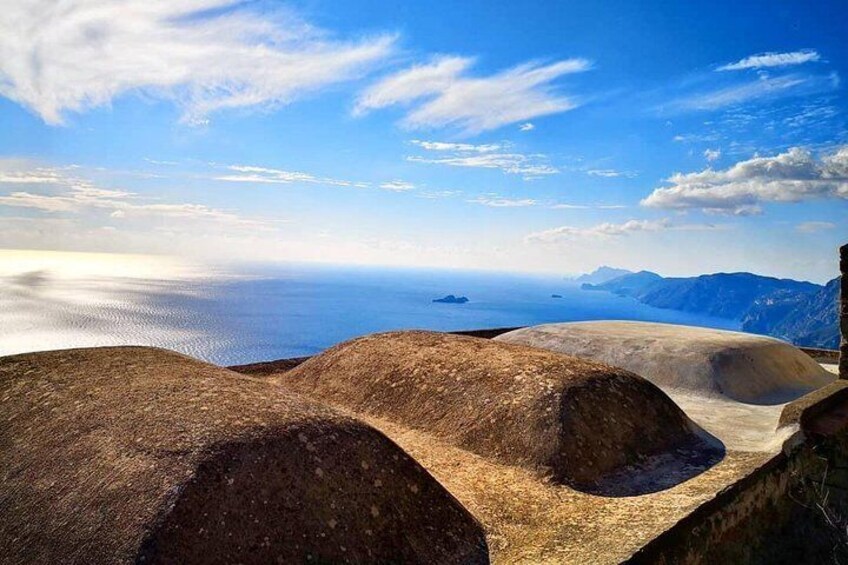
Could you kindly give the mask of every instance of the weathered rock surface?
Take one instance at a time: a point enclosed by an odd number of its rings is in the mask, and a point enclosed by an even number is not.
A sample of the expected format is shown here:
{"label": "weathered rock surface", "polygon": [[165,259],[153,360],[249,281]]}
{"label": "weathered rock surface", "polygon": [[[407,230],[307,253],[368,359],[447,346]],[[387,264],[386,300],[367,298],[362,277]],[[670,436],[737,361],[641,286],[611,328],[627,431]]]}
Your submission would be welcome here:
{"label": "weathered rock surface", "polygon": [[682,390],[705,396],[722,397],[745,403],[758,404],[777,404],[787,402],[831,382],[834,377],[800,350],[782,341],[766,337],[736,332],[667,324],[639,322],[607,321],[548,324],[520,329],[495,337],[496,341],[526,345],[603,362],[629,370],[644,377],[664,390]]}
{"label": "weathered rock surface", "polygon": [[487,547],[481,526],[436,480],[383,434],[361,422],[266,383],[163,350],[125,347],[36,353],[0,358],[0,561],[4,563],[252,563],[357,562],[487,563]]}
{"label": "weathered rock surface", "polygon": [[[627,470],[660,455],[670,464],[685,457],[691,477],[716,460],[719,451],[701,438],[700,431],[664,393],[643,378],[618,368],[526,347],[455,335],[416,331],[371,335],[340,344],[289,371],[271,379],[292,390],[365,414],[428,432],[452,444],[501,463],[527,467],[579,489],[609,492],[608,477],[615,476],[620,484],[617,493],[626,493]],[[651,474],[643,469],[643,481]],[[653,484],[650,488],[670,486]]]}

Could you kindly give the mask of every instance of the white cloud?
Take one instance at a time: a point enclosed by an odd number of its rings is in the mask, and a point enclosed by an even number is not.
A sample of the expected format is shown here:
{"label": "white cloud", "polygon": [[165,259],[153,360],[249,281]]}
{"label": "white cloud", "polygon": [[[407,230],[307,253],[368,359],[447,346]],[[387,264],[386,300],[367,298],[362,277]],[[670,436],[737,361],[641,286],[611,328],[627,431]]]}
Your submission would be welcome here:
{"label": "white cloud", "polygon": [[0,196],[0,206],[4,206],[24,208],[30,208],[52,213],[57,212],[69,212],[77,210],[79,206],[77,202],[74,198],[43,195],[24,191],[18,191],[4,196]]}
{"label": "white cloud", "polygon": [[453,190],[437,190],[435,191],[420,191],[415,194],[420,198],[433,199],[452,198],[461,195],[463,191]]}
{"label": "white cloud", "polygon": [[568,239],[589,238],[599,238],[616,237],[635,232],[656,231],[666,229],[671,225],[668,219],[654,220],[632,220],[619,224],[606,222],[595,226],[587,227],[562,226],[529,234],[525,239],[529,242],[537,242],[550,243]]}
{"label": "white cloud", "polygon": [[[25,169],[20,161],[0,160],[0,176],[7,179],[24,178],[23,185],[31,184],[36,188],[43,188],[45,193],[20,190],[0,196],[0,207],[25,208],[52,214],[66,214],[77,215],[102,213],[111,218],[149,218],[209,221],[222,225],[260,230],[272,229],[271,222],[259,219],[246,218],[232,212],[194,203],[164,203],[144,201],[139,195],[128,191],[100,188],[85,180],[67,174],[66,169],[59,168],[51,169],[41,168]],[[40,186],[30,180],[38,175],[49,179]],[[6,180],[5,183],[15,186],[15,181]]]}
{"label": "white cloud", "polygon": [[712,111],[744,104],[759,100],[771,100],[793,96],[808,96],[833,91],[839,87],[839,75],[834,72],[827,74],[805,74],[797,73],[774,76],[763,73],[756,79],[704,91],[690,93],[659,106],[658,111],[684,112],[691,111]]}
{"label": "white cloud", "polygon": [[363,92],[357,101],[354,112],[358,114],[404,102],[410,102],[423,96],[434,95],[448,90],[459,79],[459,75],[473,65],[474,60],[470,58],[458,57],[441,57],[426,65],[417,65],[383,79]]}
{"label": "white cloud", "polygon": [[409,191],[415,189],[415,185],[411,183],[405,181],[399,180],[394,180],[382,183],[378,186],[382,189],[390,191],[399,192]]}
{"label": "white cloud", "polygon": [[636,172],[628,171],[620,171],[613,169],[590,169],[586,171],[587,175],[608,178],[615,178],[620,177],[633,178],[637,176]]}
{"label": "white cloud", "polygon": [[602,239],[616,238],[640,232],[657,232],[669,230],[691,231],[714,230],[722,227],[712,224],[673,224],[668,218],[656,220],[637,220],[633,219],[619,224],[607,222],[588,227],[562,226],[529,234],[525,237],[525,241],[533,243],[555,243],[566,240],[585,239]]}
{"label": "white cloud", "polygon": [[686,143],[708,142],[717,141],[720,139],[720,135],[716,133],[710,133],[708,134],[678,134],[673,137],[673,142]]}
{"label": "white cloud", "polygon": [[677,173],[667,180],[673,186],[658,188],[640,203],[646,206],[669,209],[700,209],[707,212],[743,215],[761,212],[761,204],[767,202],[798,202],[811,199],[824,198],[848,199],[848,146],[843,146],[834,153],[818,158],[808,151],[797,147],[772,157],[757,157],[739,162],[725,170],[706,170],[687,174]]}
{"label": "white cloud", "polygon": [[754,55],[744,58],[736,62],[718,67],[716,71],[730,71],[748,69],[754,69],[778,67],[797,65],[809,62],[820,61],[820,56],[817,51],[810,49],[804,49],[799,51],[780,53],[773,52]]}
{"label": "white cloud", "polygon": [[617,209],[624,209],[628,207],[624,205],[611,205],[599,204],[581,205],[562,203],[550,205],[550,209],[604,209],[608,210]]}
{"label": "white cloud", "polygon": [[490,207],[506,207],[510,208],[515,207],[527,207],[536,205],[537,201],[533,199],[513,199],[495,196],[491,197],[480,197],[468,200],[469,203],[475,203]]}
{"label": "white cloud", "polygon": [[473,145],[469,144],[424,141],[414,140],[413,143],[426,150],[440,153],[438,157],[408,156],[407,160],[411,162],[473,168],[498,169],[505,173],[523,175],[526,180],[533,177],[556,174],[561,171],[548,163],[546,156],[539,154],[525,154],[509,151],[508,144]]}
{"label": "white cloud", "polygon": [[709,149],[709,148],[704,151],[703,155],[708,162],[711,162],[717,160],[721,157],[721,151],[719,148],[715,149]]}
{"label": "white cloud", "polygon": [[465,74],[474,63],[474,59],[461,57],[441,57],[427,64],[415,66],[387,77],[368,88],[358,99],[354,113],[358,114],[403,103],[411,108],[401,123],[408,128],[457,127],[471,134],[546,115],[568,111],[579,105],[574,98],[555,93],[551,82],[565,75],[588,70],[592,66],[586,59],[568,59],[545,65],[534,62],[526,63],[486,77],[470,77]]}
{"label": "white cloud", "polygon": [[0,171],[0,183],[27,184],[37,184],[56,183],[61,181],[61,177],[56,171],[42,168],[38,168],[25,172],[17,171]]}
{"label": "white cloud", "polygon": [[504,145],[498,144],[481,144],[477,145],[473,144],[416,140],[411,140],[411,143],[429,151],[464,152],[475,152],[482,153],[498,151],[502,149]]}
{"label": "white cloud", "polygon": [[839,108],[828,104],[813,103],[804,106],[801,111],[786,117],[782,120],[783,124],[791,128],[820,128],[832,120],[839,115]]}
{"label": "white cloud", "polygon": [[530,122],[527,122],[520,125],[519,128],[520,131],[525,132],[531,131],[536,128],[534,124]]}
{"label": "white cloud", "polygon": [[679,100],[672,105],[685,109],[702,110],[713,110],[759,98],[780,96],[788,93],[798,87],[808,83],[809,79],[804,77],[791,75],[790,76],[770,77],[760,78],[754,81],[728,87],[701,94],[697,94],[687,98]]}
{"label": "white cloud", "polygon": [[213,180],[229,182],[273,184],[286,184],[301,183],[363,188],[369,186],[367,183],[315,176],[309,173],[246,165],[228,165],[227,169],[237,174],[233,174],[214,176]]}
{"label": "white cloud", "polygon": [[548,164],[537,162],[538,156],[531,156],[515,153],[497,153],[495,154],[471,155],[458,155],[440,158],[429,158],[417,156],[406,157],[408,161],[413,162],[431,164],[439,164],[458,167],[479,168],[498,169],[508,174],[518,174],[528,176],[550,175],[559,173],[558,169]]}
{"label": "white cloud", "polygon": [[203,123],[209,114],[222,109],[286,104],[305,94],[337,82],[359,77],[392,52],[393,37],[381,36],[354,42],[336,41],[286,11],[252,11],[236,0],[175,0],[170,2],[91,0],[13,0],[4,4],[0,14],[0,94],[34,110],[46,123],[61,124],[67,112],[80,112],[106,104],[122,94],[141,91],[148,96],[175,101],[182,109],[184,122]]}
{"label": "white cloud", "polygon": [[833,229],[837,226],[831,222],[821,221],[808,221],[806,222],[802,222],[796,225],[795,230],[801,233],[813,233]]}

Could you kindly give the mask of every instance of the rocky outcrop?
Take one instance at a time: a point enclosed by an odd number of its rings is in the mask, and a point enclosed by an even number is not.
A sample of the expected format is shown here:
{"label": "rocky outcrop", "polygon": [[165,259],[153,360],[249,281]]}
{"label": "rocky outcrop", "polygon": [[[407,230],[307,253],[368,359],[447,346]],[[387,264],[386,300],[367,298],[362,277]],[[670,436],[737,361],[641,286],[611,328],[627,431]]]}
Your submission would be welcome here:
{"label": "rocky outcrop", "polygon": [[488,563],[487,548],[482,527],[435,479],[383,434],[361,422],[264,382],[163,350],[123,347],[25,354],[0,359],[0,560],[4,563],[262,563],[349,562]]}
{"label": "rocky outcrop", "polygon": [[451,294],[444,297],[431,300],[435,303],[460,304],[464,304],[470,301],[466,296],[460,296],[458,297],[452,294]]}

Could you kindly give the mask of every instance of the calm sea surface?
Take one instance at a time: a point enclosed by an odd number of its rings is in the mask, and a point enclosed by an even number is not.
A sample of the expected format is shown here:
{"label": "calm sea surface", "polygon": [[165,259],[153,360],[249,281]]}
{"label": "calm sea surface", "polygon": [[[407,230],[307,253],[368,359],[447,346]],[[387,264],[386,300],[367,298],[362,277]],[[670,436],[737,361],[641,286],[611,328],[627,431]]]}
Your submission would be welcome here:
{"label": "calm sea surface", "polygon": [[[645,320],[737,329],[737,322],[644,306],[633,300],[601,292],[581,291],[578,285],[561,277],[539,277],[469,272],[290,266],[254,267],[233,275],[169,280],[118,278],[60,278],[41,272],[0,279],[0,355],[31,351],[85,346],[131,344],[162,346],[223,365],[314,354],[342,340],[377,331],[414,328],[452,330],[525,325],[551,322],[606,319]],[[435,304],[431,300],[449,294],[468,296],[469,304]]]}

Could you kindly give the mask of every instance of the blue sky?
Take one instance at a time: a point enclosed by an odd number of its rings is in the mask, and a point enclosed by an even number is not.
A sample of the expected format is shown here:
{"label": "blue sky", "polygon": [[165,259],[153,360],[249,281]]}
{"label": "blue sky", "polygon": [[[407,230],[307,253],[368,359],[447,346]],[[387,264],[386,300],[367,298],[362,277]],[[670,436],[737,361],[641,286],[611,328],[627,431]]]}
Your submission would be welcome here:
{"label": "blue sky", "polygon": [[716,2],[708,4],[669,2],[524,2],[501,6],[491,2],[230,2],[225,0],[13,2],[0,16],[0,248],[169,254],[213,260],[285,260],[574,273],[607,264],[677,275],[742,270],[821,281],[836,275],[835,248],[848,239],[848,45],[843,28],[848,12],[845,2]]}

